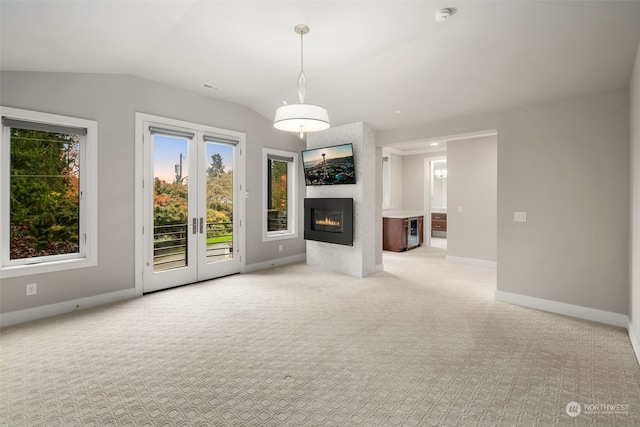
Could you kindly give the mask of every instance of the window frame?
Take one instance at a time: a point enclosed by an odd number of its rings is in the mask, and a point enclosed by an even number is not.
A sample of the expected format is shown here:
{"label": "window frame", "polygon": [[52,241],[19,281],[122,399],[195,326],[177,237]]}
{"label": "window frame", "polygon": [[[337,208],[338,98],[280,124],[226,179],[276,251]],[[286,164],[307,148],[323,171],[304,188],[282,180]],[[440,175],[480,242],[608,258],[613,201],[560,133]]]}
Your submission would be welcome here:
{"label": "window frame", "polygon": [[[262,191],[263,195],[262,212],[262,242],[298,238],[298,221],[297,216],[298,194],[298,153],[270,148],[263,148],[262,165],[263,163],[263,186]],[[268,209],[269,203],[268,199],[269,189],[269,155],[283,158],[288,157],[293,159],[288,163],[287,172],[287,230],[268,231]]]}
{"label": "window frame", "polygon": [[79,211],[80,233],[80,248],[78,253],[72,254],[54,255],[31,259],[11,260],[9,252],[10,240],[10,127],[2,125],[0,153],[0,166],[2,177],[2,195],[0,199],[0,207],[2,214],[2,221],[0,225],[0,243],[2,250],[2,258],[0,262],[0,278],[8,278],[97,266],[97,126],[97,121],[9,107],[0,106],[0,116],[23,121],[65,127],[86,128],[87,134],[80,140],[80,190],[81,194]]}

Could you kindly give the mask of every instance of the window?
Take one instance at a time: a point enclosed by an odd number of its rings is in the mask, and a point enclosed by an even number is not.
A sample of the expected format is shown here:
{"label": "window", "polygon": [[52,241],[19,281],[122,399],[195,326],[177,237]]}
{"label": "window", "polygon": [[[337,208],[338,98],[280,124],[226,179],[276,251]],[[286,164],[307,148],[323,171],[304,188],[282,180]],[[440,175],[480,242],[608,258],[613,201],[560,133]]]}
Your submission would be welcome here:
{"label": "window", "polygon": [[2,254],[1,277],[12,277],[96,265],[96,165],[95,154],[97,123],[93,121],[5,107],[1,107],[2,115],[2,148],[0,156],[2,167],[2,221],[0,235]]}
{"label": "window", "polygon": [[296,217],[297,199],[297,153],[272,149],[264,148],[263,153],[263,208],[263,241],[274,240],[297,237]]}

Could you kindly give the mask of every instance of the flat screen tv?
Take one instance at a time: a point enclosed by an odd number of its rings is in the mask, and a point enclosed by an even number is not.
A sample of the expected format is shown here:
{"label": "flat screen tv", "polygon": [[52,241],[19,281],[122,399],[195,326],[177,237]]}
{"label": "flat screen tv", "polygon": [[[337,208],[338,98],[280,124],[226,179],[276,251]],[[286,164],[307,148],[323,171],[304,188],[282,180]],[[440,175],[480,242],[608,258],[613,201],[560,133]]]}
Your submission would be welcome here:
{"label": "flat screen tv", "polygon": [[321,185],[352,184],[356,184],[354,159],[353,150],[353,145],[349,143],[340,145],[302,151],[302,156],[305,178],[305,182],[307,186]]}

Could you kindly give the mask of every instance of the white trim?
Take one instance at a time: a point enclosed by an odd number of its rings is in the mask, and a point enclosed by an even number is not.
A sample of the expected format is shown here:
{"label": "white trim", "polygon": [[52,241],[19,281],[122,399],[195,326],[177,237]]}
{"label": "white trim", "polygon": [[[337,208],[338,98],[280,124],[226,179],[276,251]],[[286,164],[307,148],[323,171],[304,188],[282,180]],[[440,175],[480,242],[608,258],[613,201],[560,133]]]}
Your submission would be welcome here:
{"label": "white trim", "polygon": [[454,256],[446,255],[446,261],[455,262],[457,263],[468,264],[482,267],[493,268],[495,269],[497,266],[497,262],[493,261],[478,259],[469,258]]}
{"label": "white trim", "polygon": [[17,324],[40,319],[79,310],[133,298],[137,296],[134,288],[88,297],[27,309],[0,314],[0,327],[5,327]]}
{"label": "white trim", "polygon": [[592,321],[620,327],[625,328],[629,326],[628,316],[622,314],[586,307],[580,306],[549,300],[496,290],[495,295],[495,299],[499,301],[563,315]]}
{"label": "white trim", "polygon": [[299,255],[288,256],[290,257],[279,258],[263,262],[246,265],[241,269],[241,273],[247,273],[257,271],[274,267],[306,261],[306,254],[297,254]]}
{"label": "white trim", "polygon": [[81,268],[95,267],[97,264],[97,260],[86,257],[74,258],[52,261],[48,261],[45,259],[41,264],[27,264],[4,267],[0,269],[0,278],[4,279],[8,278],[56,272],[61,271],[66,271]]}
{"label": "white trim", "polygon": [[[431,247],[432,230],[431,215],[433,206],[432,205],[432,186],[433,188],[432,176],[433,162],[442,160],[447,161],[447,153],[445,150],[443,155],[423,158],[423,180],[424,184],[423,205],[424,210],[423,227],[423,244],[427,247]],[[446,230],[445,232],[445,236],[446,238]]]}
{"label": "white trim", "polygon": [[386,210],[391,208],[391,158],[390,154],[386,156],[386,148],[382,148],[382,163],[381,167],[382,179],[382,210]]}
{"label": "white trim", "polygon": [[[265,242],[288,239],[294,239],[298,237],[297,213],[298,201],[298,153],[264,147],[262,151],[262,178],[263,182],[262,189],[262,241]],[[268,168],[267,163],[269,154],[281,157],[290,157],[294,160],[288,162],[287,173],[287,197],[288,213],[287,211],[288,226],[287,230],[274,232],[268,232],[268,218],[267,214],[268,198]]]}
{"label": "white trim", "polygon": [[135,243],[134,256],[135,262],[134,271],[135,289],[137,295],[143,295],[144,289],[145,237],[142,232],[145,225],[145,193],[143,185],[153,185],[153,182],[144,182],[145,176],[145,162],[147,155],[144,143],[148,152],[151,141],[145,141],[144,136],[146,132],[145,123],[151,122],[181,128],[192,130],[197,134],[194,138],[198,139],[203,135],[217,135],[235,138],[238,142],[236,146],[237,154],[233,159],[239,170],[236,179],[237,186],[234,190],[238,205],[237,237],[237,260],[239,271],[242,271],[246,257],[246,199],[248,195],[246,184],[246,134],[243,132],[220,128],[214,126],[175,119],[139,112],[135,112],[135,183],[134,187],[135,195]]}
{"label": "white trim", "polygon": [[142,232],[144,224],[144,185],[151,185],[151,183],[144,183],[144,122],[152,116],[143,113],[135,112],[134,159],[134,284],[136,295],[143,296],[144,250],[144,235]]}
{"label": "white trim", "polygon": [[[413,140],[398,142],[392,144],[384,147],[389,150],[389,152],[403,156],[407,155],[426,154],[432,154],[441,152],[445,152],[445,156],[447,150],[446,146],[426,147],[426,145],[432,142],[442,142],[446,143],[454,141],[484,137],[497,135],[497,129],[490,129],[485,131],[479,131],[433,138]],[[407,145],[418,146],[423,143],[425,147],[414,150],[403,150],[402,147]],[[402,148],[393,148],[397,146]]]}
{"label": "white trim", "polygon": [[[82,198],[80,205],[80,227],[79,234],[81,239],[80,253],[69,256],[57,256],[43,257],[41,263],[18,263],[9,262],[8,250],[9,246],[8,237],[2,235],[8,231],[9,205],[0,199],[0,208],[7,224],[0,224],[0,244],[7,251],[0,263],[0,278],[6,278],[60,271],[78,268],[94,267],[98,264],[97,250],[98,228],[98,220],[97,195],[98,191],[97,176],[98,163],[97,158],[98,123],[94,120],[59,115],[9,107],[0,106],[0,115],[27,121],[82,128],[87,128],[87,133],[84,137],[80,152],[80,187]],[[9,194],[9,164],[7,160],[9,156],[9,142],[4,139],[8,137],[3,130],[2,135],[2,147],[0,147],[0,169],[3,179],[2,193]],[[87,239],[82,243],[83,236]]]}
{"label": "white trim", "polygon": [[640,364],[640,340],[634,329],[631,321],[629,321],[628,326],[627,328],[629,337],[632,344],[633,349],[639,364]]}

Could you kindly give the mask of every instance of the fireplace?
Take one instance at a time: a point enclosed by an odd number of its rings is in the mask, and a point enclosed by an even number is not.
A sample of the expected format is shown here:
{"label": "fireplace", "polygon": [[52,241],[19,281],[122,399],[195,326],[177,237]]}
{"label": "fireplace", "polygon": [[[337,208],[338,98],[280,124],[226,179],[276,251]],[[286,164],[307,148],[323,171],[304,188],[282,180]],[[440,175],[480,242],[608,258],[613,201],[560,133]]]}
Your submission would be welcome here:
{"label": "fireplace", "polygon": [[304,239],[353,246],[353,198],[306,198],[304,201]]}

